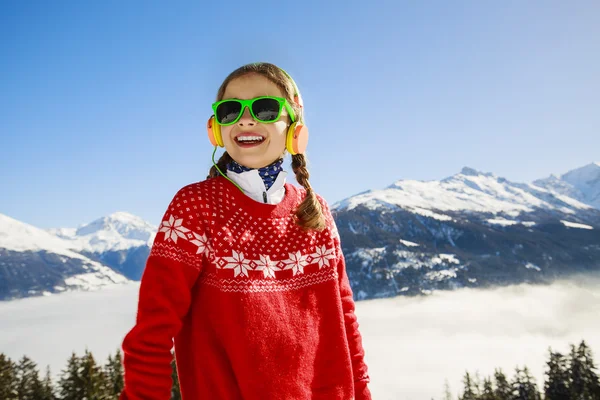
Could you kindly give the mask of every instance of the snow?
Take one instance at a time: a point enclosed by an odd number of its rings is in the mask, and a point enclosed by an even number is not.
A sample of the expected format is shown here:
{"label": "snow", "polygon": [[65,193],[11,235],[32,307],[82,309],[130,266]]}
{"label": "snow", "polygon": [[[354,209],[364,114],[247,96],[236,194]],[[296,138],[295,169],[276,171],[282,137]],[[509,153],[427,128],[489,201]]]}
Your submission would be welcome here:
{"label": "snow", "polygon": [[16,251],[39,251],[44,250],[72,257],[81,258],[82,256],[70,250],[68,243],[61,239],[45,231],[2,214],[0,214],[0,248]]}
{"label": "snow", "polygon": [[576,201],[582,202],[592,207],[600,209],[600,163],[594,162],[584,166],[570,171],[558,177],[553,175],[547,178],[535,181],[534,184],[544,187],[552,191],[553,193],[562,195],[565,202],[573,201],[572,198]]}
{"label": "snow", "polygon": [[371,265],[379,259],[386,251],[385,246],[380,248],[362,249],[358,249],[349,255],[354,256],[362,260],[361,264],[363,268],[368,267],[366,266]]}
{"label": "snow", "polygon": [[93,290],[97,290],[103,286],[113,283],[115,284],[128,282],[129,280],[122,275],[117,273],[110,268],[102,265],[98,265],[97,271],[83,274],[75,275],[65,279],[64,281],[67,286],[77,287],[78,290],[85,290],[89,291]]}
{"label": "snow", "polygon": [[425,279],[430,280],[436,281],[440,281],[457,277],[456,273],[457,269],[456,268],[452,268],[448,270],[436,271],[431,271],[425,274]]}
{"label": "snow", "polygon": [[416,253],[411,252],[409,251],[397,250],[393,252],[398,258],[399,261],[392,265],[391,268],[394,270],[400,270],[406,268],[414,268],[416,269],[422,267],[423,261],[418,258]]}
{"label": "snow", "polygon": [[493,224],[505,226],[509,226],[518,224],[518,221],[507,220],[502,218],[498,218],[496,219],[488,219],[487,221],[488,223]]}
{"label": "snow", "polygon": [[405,240],[401,239],[400,238],[399,242],[408,247],[415,247],[420,246],[419,244]]}
{"label": "snow", "polygon": [[504,226],[511,226],[515,225],[520,224],[527,227],[531,227],[536,225],[536,222],[532,221],[506,220],[508,219],[500,218],[495,218],[493,219],[488,219],[487,222],[491,224],[494,224]]}
{"label": "snow", "polygon": [[411,209],[411,211],[417,214],[442,221],[450,221],[453,219],[452,218],[446,215],[433,212],[429,210],[418,207],[415,207]]}
{"label": "snow", "polygon": [[[396,250],[392,253],[396,255],[399,261],[392,265],[391,268],[396,271],[407,268],[413,268],[418,269],[423,267],[431,269],[440,265],[449,264],[460,264],[459,259],[453,254],[441,254],[433,255],[402,250]],[[369,249],[360,249],[351,254],[363,258],[367,264],[362,265],[367,265],[369,261],[373,263],[373,259],[365,256],[369,251]],[[378,258],[382,255],[386,248],[380,248],[378,254]]]}
{"label": "snow", "polygon": [[587,165],[576,169],[575,169],[564,174],[561,177],[562,180],[569,183],[580,190],[585,191],[590,188],[599,183],[600,175],[600,163],[591,163]]}
{"label": "snow", "polygon": [[[356,313],[371,379],[370,388],[374,399],[387,400],[405,399],[426,400],[443,398],[444,380],[448,380],[454,399],[463,386],[461,381],[465,371],[478,372],[483,376],[493,375],[494,368],[500,368],[512,379],[515,366],[528,365],[539,386],[543,380],[548,348],[566,353],[570,343],[577,344],[584,338],[595,354],[600,353],[600,280],[587,278],[576,282],[561,282],[548,286],[520,285],[491,290],[463,289],[451,292],[434,292],[426,298],[397,297],[356,302]],[[16,361],[26,354],[44,369],[49,364],[55,381],[73,351],[81,357],[87,347],[102,364],[119,348],[127,332],[134,326],[140,284],[136,282],[94,292],[67,293],[0,303],[0,351]]]}
{"label": "snow", "polygon": [[527,269],[533,269],[539,272],[541,271],[541,268],[536,265],[532,263],[528,262],[525,266]]}
{"label": "snow", "polygon": [[105,286],[125,283],[129,280],[112,269],[70,249],[70,244],[63,239],[57,237],[48,232],[4,215],[0,213],[0,247],[13,251],[30,251],[35,252],[44,251],[62,256],[62,261],[66,262],[69,258],[81,260],[84,268],[88,270],[86,273],[72,276],[65,280],[65,284],[69,287],[64,290],[96,290]]}
{"label": "snow", "polygon": [[456,257],[456,255],[452,254],[440,254],[439,256],[442,260],[447,262],[456,264],[460,264],[460,262]]}
{"label": "snow", "polygon": [[100,218],[88,224],[83,225],[77,228],[66,228],[50,229],[49,232],[58,236],[64,240],[71,249],[78,251],[87,251],[95,253],[102,253],[108,251],[117,251],[147,245],[151,246],[158,228],[136,216],[125,212],[116,212],[106,217]]}
{"label": "snow", "polygon": [[566,227],[570,228],[574,228],[592,230],[593,228],[593,227],[588,225],[561,220],[561,224],[562,222]]}
{"label": "snow", "polygon": [[111,250],[120,250],[151,244],[158,228],[129,213],[118,212],[77,228],[64,228],[50,229],[46,231],[4,215],[0,213],[0,247],[16,251],[37,251],[44,250],[73,257],[74,252],[88,251],[99,253]]}
{"label": "snow", "polygon": [[460,173],[440,181],[401,180],[384,189],[367,191],[336,203],[331,207],[338,210],[351,210],[361,205],[373,210],[384,209],[392,209],[400,207],[415,213],[441,220],[452,220],[445,212],[466,211],[509,215],[516,217],[525,212],[531,212],[538,208],[561,211],[571,213],[575,210],[591,208],[579,201],[532,184],[522,184],[514,183],[489,173],[482,173],[465,167]]}

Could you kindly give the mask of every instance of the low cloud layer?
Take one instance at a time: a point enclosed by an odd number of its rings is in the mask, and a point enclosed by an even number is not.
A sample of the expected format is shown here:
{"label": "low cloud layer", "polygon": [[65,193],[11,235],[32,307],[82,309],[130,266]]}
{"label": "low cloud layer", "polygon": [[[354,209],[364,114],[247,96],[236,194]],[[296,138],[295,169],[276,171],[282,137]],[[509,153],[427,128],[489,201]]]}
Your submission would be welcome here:
{"label": "low cloud layer", "polygon": [[[515,366],[527,365],[541,388],[548,348],[567,353],[569,343],[578,344],[583,338],[592,347],[598,366],[600,347],[600,277],[587,276],[544,286],[521,285],[489,290],[466,289],[452,292],[440,292],[424,298],[392,298],[357,302],[357,312],[372,381],[371,387],[374,397],[379,400],[420,400],[441,399],[445,379],[449,382],[454,398],[462,386],[461,381],[465,371],[479,371],[481,376],[492,375],[496,367],[502,368],[509,378],[513,378]],[[82,356],[86,346],[102,363],[119,348],[124,336],[134,325],[139,283],[88,293],[67,293],[57,296],[17,300],[0,304],[0,351],[17,361],[25,354],[32,358],[42,370],[49,364],[55,379],[65,366],[72,351]]]}

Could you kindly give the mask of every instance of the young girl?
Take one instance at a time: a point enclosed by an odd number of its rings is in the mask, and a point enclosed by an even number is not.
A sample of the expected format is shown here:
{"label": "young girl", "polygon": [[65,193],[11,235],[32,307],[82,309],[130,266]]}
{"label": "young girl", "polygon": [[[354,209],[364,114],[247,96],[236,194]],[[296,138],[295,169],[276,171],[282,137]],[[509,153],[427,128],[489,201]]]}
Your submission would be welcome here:
{"label": "young girl", "polygon": [[[222,146],[227,150],[210,172],[207,180],[185,186],[176,193],[165,214],[151,250],[141,281],[136,324],[123,340],[125,384],[120,400],[170,399],[172,383],[171,368],[173,340],[182,400],[295,400],[314,399],[333,400],[370,400],[369,382],[350,284],[347,276],[338,233],[327,203],[311,189],[304,154],[309,134],[303,123],[302,99],[294,82],[282,69],[267,63],[245,65],[231,73],[220,87],[208,126],[209,138],[215,147]],[[282,170],[282,161],[287,152],[292,153],[292,168],[303,189],[286,182],[286,172]]]}

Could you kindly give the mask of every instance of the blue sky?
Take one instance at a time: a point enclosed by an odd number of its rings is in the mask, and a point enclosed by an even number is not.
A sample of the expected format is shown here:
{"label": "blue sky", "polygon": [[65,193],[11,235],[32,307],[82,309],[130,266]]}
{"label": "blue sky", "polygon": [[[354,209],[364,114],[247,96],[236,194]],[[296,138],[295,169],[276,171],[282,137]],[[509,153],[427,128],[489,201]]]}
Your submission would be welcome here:
{"label": "blue sky", "polygon": [[308,153],[312,185],[331,203],[365,190],[382,188],[399,179],[440,180],[467,166],[518,181],[529,181],[600,160],[600,6],[596,1],[526,1],[489,2],[473,1],[270,2],[262,1],[201,2],[115,1],[90,2],[63,1],[59,2],[1,2],[0,7],[0,212],[39,227],[73,227],[116,211],[128,211],[157,225],[171,198],[180,187],[205,178],[212,152],[204,126],[219,85],[228,73],[244,63],[267,60],[283,67],[296,79],[305,100],[306,118],[311,134]]}

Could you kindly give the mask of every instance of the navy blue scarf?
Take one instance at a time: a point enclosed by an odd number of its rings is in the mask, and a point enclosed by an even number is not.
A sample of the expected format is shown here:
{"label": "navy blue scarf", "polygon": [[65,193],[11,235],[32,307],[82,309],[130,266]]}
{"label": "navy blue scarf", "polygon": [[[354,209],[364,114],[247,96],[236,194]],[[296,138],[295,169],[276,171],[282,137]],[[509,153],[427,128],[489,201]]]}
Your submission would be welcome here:
{"label": "navy blue scarf", "polygon": [[[283,159],[279,159],[272,164],[258,169],[259,174],[263,181],[267,190],[272,186],[278,175],[283,169],[282,167]],[[232,160],[231,162],[227,164],[227,169],[232,171],[236,173],[240,173],[251,170],[254,168],[249,168],[241,165],[235,161]]]}

